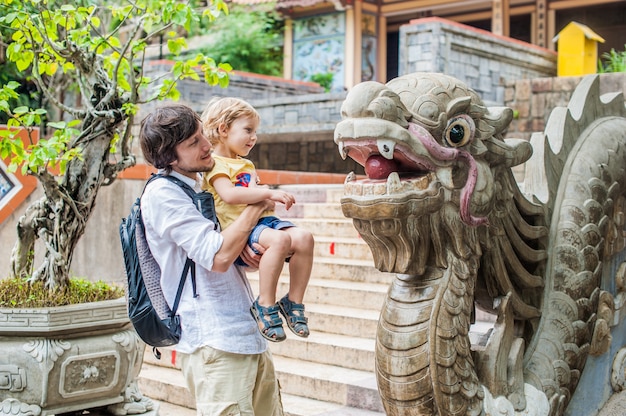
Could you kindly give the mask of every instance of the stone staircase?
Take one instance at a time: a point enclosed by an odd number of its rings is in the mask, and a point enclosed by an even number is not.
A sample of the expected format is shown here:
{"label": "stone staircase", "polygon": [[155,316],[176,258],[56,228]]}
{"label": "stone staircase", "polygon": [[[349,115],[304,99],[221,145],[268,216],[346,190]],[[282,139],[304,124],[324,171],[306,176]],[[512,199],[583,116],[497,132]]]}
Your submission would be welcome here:
{"label": "stone staircase", "polygon": [[[276,213],[313,232],[316,241],[313,271],[305,299],[311,335],[305,339],[296,336],[286,329],[288,339],[280,343],[270,343],[280,384],[285,412],[289,416],[379,416],[384,414],[376,386],[374,371],[374,351],[377,320],[390,280],[388,275],[374,268],[369,247],[361,240],[351,221],[343,216],[339,202],[343,191],[341,185],[289,185],[280,188],[295,193],[297,204],[287,212],[278,208]],[[144,394],[160,404],[159,416],[190,416],[195,414],[193,400],[177,367],[175,349],[162,349],[162,360],[155,360],[150,348],[147,348],[138,385]],[[276,296],[281,297],[288,291],[288,274],[285,266]],[[258,287],[258,274],[248,273],[253,289]]]}

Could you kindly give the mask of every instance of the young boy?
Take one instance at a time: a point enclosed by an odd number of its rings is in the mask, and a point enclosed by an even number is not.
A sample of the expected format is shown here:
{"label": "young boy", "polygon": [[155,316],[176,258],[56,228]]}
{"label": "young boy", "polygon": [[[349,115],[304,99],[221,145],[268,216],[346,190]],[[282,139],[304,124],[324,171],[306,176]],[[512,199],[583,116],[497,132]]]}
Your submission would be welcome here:
{"label": "young boy", "polygon": [[[312,269],[314,241],[311,232],[295,227],[292,222],[280,220],[270,210],[258,223],[249,236],[248,245],[259,244],[265,248],[259,263],[259,295],[251,307],[251,312],[257,321],[261,334],[270,341],[277,342],[286,338],[279,312],[285,317],[288,326],[296,336],[308,337],[309,331],[302,302]],[[259,180],[252,162],[245,158],[257,142],[256,130],[261,120],[257,111],[245,101],[234,98],[218,98],[210,101],[202,117],[204,131],[214,148],[215,167],[204,175],[203,188],[213,193],[218,216],[222,229],[226,229],[241,213],[247,204],[253,204],[266,200],[284,204],[287,210],[296,202],[294,196],[286,192],[258,185]],[[277,283],[286,258],[289,264],[290,285],[288,294],[276,302]]]}

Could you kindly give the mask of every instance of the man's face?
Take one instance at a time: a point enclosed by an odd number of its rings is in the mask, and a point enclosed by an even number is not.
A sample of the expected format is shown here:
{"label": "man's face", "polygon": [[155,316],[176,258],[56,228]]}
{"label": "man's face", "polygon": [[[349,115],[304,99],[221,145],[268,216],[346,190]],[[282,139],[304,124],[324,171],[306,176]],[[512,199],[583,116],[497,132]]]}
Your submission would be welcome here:
{"label": "man's face", "polygon": [[176,146],[177,159],[171,164],[172,170],[191,178],[196,179],[198,172],[209,172],[214,166],[215,162],[212,156],[212,145],[203,133],[200,123],[198,123],[198,128],[193,135]]}

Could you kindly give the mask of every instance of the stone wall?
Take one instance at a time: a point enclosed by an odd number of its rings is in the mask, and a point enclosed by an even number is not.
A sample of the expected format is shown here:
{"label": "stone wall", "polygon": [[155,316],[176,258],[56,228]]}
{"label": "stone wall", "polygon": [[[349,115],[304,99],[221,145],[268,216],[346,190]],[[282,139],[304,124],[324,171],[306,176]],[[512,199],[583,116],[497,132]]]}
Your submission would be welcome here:
{"label": "stone wall", "polygon": [[487,102],[501,105],[504,101],[504,84],[515,80],[554,76],[556,72],[556,53],[518,40],[495,35],[489,32],[440,18],[425,18],[411,21],[409,25],[403,25],[400,29],[400,46],[399,75],[415,72],[438,72],[453,76],[467,83]]}
{"label": "stone wall", "polygon": [[[284,97],[323,93],[323,88],[316,83],[310,82],[290,80],[272,76],[234,71],[229,77],[229,85],[225,89],[218,86],[209,87],[202,81],[196,81],[189,79],[179,81],[178,87],[182,101],[196,109],[200,109],[211,98],[217,96],[221,97],[226,96],[238,97],[248,100],[261,100],[268,102],[278,97]],[[173,64],[171,61],[163,60],[150,63],[145,75],[154,77],[161,73],[170,73]]]}
{"label": "stone wall", "polygon": [[261,122],[258,133],[258,143],[248,157],[261,169],[273,169],[310,172],[345,173],[352,171],[359,174],[363,173],[363,168],[350,159],[343,161],[333,140],[335,126],[341,119],[339,111],[347,93],[327,93],[321,94],[285,97],[278,98],[269,102],[264,100],[250,100],[251,104],[259,111]]}
{"label": "stone wall", "polygon": [[[333,141],[333,132],[336,124],[340,119],[340,108],[345,98],[346,93],[324,93],[322,87],[315,83],[289,80],[263,75],[236,72],[232,74],[228,88],[210,87],[199,81],[184,80],[179,83],[180,102],[188,105],[201,114],[208,101],[214,97],[232,96],[244,99],[254,106],[262,117],[258,132],[259,141],[249,156],[259,169],[333,173],[346,173],[353,171],[359,174],[363,173],[363,168],[351,160],[342,160]],[[155,61],[150,67],[148,74],[154,76],[171,70],[172,65],[171,61]],[[140,119],[158,104],[153,103],[141,107]],[[135,153],[140,155],[140,149],[135,145]],[[138,134],[137,127],[134,135]]]}
{"label": "stone wall", "polygon": [[[528,140],[533,132],[543,132],[550,114],[554,108],[567,106],[573,91],[583,77],[549,77],[547,78],[525,79],[510,81],[505,84],[505,96],[504,105],[513,109],[516,115],[507,133],[508,138],[522,138]],[[621,92],[626,96],[626,73],[608,73],[599,75],[600,93]]]}

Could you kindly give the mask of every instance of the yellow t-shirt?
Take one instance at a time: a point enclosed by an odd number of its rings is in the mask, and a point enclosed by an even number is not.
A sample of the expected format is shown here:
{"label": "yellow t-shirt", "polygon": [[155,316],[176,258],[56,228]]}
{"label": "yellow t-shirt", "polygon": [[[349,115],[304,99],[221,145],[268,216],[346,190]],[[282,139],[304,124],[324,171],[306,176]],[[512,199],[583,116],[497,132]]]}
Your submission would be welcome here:
{"label": "yellow t-shirt", "polygon": [[[256,177],[254,164],[250,160],[239,157],[235,159],[219,156],[214,154],[215,166],[210,172],[204,172],[202,189],[212,193],[214,197],[216,212],[222,229],[226,229],[242,212],[245,208],[247,204],[239,204],[233,205],[225,203],[210,182],[217,176],[227,176],[235,186],[241,186],[248,187],[250,183]],[[272,211],[265,211],[264,216],[274,215]]]}

